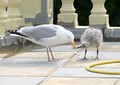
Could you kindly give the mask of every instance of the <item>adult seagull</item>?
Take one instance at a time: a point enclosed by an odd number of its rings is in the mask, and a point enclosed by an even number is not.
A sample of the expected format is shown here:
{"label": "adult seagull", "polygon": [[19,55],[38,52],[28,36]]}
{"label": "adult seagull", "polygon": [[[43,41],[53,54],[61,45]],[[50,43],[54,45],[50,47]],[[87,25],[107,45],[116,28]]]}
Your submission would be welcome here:
{"label": "adult seagull", "polygon": [[[52,59],[52,60],[56,60],[55,59],[52,52],[51,46],[52,46],[60,44],[69,43],[71,44],[74,49],[75,47],[74,36],[72,32],[68,30],[67,30],[63,27],[59,25],[47,24],[42,24],[44,25],[33,26],[23,27],[18,30],[10,30],[6,31],[9,32],[11,36],[16,36],[24,38],[36,44],[41,45],[46,47],[46,51],[48,56],[48,61],[51,61],[50,56],[51,53]],[[50,54],[49,53],[50,51]]]}

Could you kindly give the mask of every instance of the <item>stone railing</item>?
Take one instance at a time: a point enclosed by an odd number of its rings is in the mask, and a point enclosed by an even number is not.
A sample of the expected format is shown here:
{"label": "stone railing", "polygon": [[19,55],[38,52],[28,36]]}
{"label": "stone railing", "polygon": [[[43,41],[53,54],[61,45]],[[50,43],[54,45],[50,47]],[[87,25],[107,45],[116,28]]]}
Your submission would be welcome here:
{"label": "stone railing", "polygon": [[[0,34],[4,33],[5,29],[15,29],[20,26],[23,25],[28,25],[37,24],[35,25],[47,23],[52,23],[53,19],[53,0],[0,0]],[[60,10],[61,12],[58,16],[58,24],[63,25],[65,25],[67,27],[72,27],[76,28],[78,27],[77,14],[75,14],[75,10],[73,5],[73,1],[75,0],[62,0],[62,6]],[[91,11],[91,15],[89,17],[89,25],[106,25],[104,26],[109,27],[109,25],[108,20],[109,22],[108,16],[104,7],[105,0],[91,0],[93,4],[93,7]]]}
{"label": "stone railing", "polygon": [[41,8],[41,1],[46,1],[44,0],[0,0],[0,35],[3,35],[6,29],[16,29],[20,26],[27,25],[32,25],[32,24],[31,22],[27,22],[25,21],[27,17],[28,18],[34,18],[36,17],[39,12],[40,14]]}
{"label": "stone railing", "polygon": [[18,8],[21,2],[21,0],[0,0],[0,34],[4,33],[5,29],[15,29],[20,26],[23,25],[24,25],[24,20],[25,19],[21,18],[21,14],[19,8]]}
{"label": "stone railing", "polygon": [[[75,10],[73,6],[73,1],[75,0],[62,0],[62,8],[59,10],[61,10],[61,14],[59,14],[58,19],[58,24],[64,25],[65,23],[69,28],[69,26],[76,27],[74,28],[78,27],[77,20],[77,15],[73,12],[75,12]],[[91,0],[93,4],[93,6],[90,17],[89,18],[89,24],[90,26],[95,25],[104,25],[109,26],[108,21],[108,15],[106,13],[106,9],[105,11],[104,4],[105,0]],[[69,25],[66,24],[70,23],[69,24]]]}

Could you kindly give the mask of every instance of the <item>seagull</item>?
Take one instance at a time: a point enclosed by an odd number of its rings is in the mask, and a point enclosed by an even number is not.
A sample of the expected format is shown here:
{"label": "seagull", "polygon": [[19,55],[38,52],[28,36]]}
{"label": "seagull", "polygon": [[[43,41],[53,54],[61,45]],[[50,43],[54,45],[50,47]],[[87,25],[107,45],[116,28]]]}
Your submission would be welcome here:
{"label": "seagull", "polygon": [[[63,44],[68,43],[70,43],[71,44],[73,48],[77,48],[76,47],[74,40],[74,36],[72,32],[59,25],[49,24],[42,24],[44,25],[33,26],[29,26],[23,27],[18,30],[8,30],[6,31],[10,33],[10,36],[16,36],[24,38],[36,44],[41,45],[45,47],[46,47],[47,57],[48,55],[48,61],[51,61],[58,60],[54,58],[51,47],[55,45]],[[51,53],[52,60],[50,59],[50,55]]]}
{"label": "seagull", "polygon": [[101,30],[97,28],[89,27],[91,28],[87,28],[82,35],[80,39],[81,41],[81,45],[76,48],[80,48],[85,49],[85,54],[83,59],[81,60],[86,60],[87,58],[86,59],[87,48],[91,47],[95,47],[97,50],[97,54],[96,58],[93,59],[95,60],[99,60],[98,56],[99,50],[99,48],[101,44],[103,41],[103,35]]}

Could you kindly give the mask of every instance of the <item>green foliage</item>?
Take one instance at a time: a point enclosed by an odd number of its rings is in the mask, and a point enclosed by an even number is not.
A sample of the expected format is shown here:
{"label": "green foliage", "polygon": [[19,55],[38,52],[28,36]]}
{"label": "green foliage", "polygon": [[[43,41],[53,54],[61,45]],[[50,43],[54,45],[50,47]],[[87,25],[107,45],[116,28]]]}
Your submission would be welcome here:
{"label": "green foliage", "polygon": [[[93,4],[92,4],[91,0],[74,0],[73,4],[75,8],[76,11],[74,12],[78,14],[78,24],[81,25],[89,25],[89,16],[91,13],[90,12],[92,8]],[[105,5],[106,11],[107,9],[107,14],[109,14],[109,20],[110,26],[120,26],[120,0],[106,0]],[[60,12],[60,9],[62,5],[62,1],[60,0],[53,0],[54,2],[54,7],[53,5],[54,11],[54,18],[53,23],[56,24],[57,24],[57,20],[58,18],[57,17]]]}
{"label": "green foliage", "polygon": [[120,26],[120,0],[106,0],[105,5],[106,11],[107,9],[107,14],[109,14],[109,20],[110,26]]}
{"label": "green foliage", "polygon": [[58,16],[59,12],[60,14],[60,9],[62,5],[62,1],[60,0],[53,0],[53,13],[54,11],[53,19],[53,23],[56,24],[57,24]]}
{"label": "green foliage", "polygon": [[89,25],[89,16],[91,13],[90,12],[92,8],[92,4],[91,0],[74,0],[74,3],[73,3],[76,10],[75,12],[78,14],[78,24],[81,25]]}

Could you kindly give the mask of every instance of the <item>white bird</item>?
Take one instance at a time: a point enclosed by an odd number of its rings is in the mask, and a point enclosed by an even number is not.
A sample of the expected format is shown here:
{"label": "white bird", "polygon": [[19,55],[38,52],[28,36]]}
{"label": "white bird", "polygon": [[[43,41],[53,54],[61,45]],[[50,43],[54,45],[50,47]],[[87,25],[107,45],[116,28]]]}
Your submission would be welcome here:
{"label": "white bird", "polygon": [[78,47],[76,48],[81,48],[85,49],[85,54],[83,60],[87,59],[86,56],[88,46],[89,47],[95,47],[97,50],[97,55],[95,59],[94,57],[95,60],[100,58],[98,58],[99,48],[100,46],[103,41],[103,35],[101,30],[97,28],[93,28],[89,27],[91,28],[87,28],[82,35],[80,39],[81,41],[81,45]]}
{"label": "white bird", "polygon": [[17,30],[8,30],[8,32],[9,32],[11,36],[16,36],[24,38],[36,44],[41,45],[46,47],[46,51],[48,56],[48,61],[51,61],[49,53],[50,51],[52,58],[52,60],[56,60],[55,59],[52,52],[51,46],[57,45],[59,44],[70,43],[74,49],[75,47],[74,36],[72,32],[68,30],[67,30],[63,27],[59,25],[48,24],[44,24],[44,25],[33,26],[23,27],[21,29]]}

